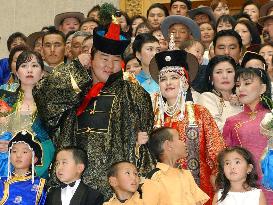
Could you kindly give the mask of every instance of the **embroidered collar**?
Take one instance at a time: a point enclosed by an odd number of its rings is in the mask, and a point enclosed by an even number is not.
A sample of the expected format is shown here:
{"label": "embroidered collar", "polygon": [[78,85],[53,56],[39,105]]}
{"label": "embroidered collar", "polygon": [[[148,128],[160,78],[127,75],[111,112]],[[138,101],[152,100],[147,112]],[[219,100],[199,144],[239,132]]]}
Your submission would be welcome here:
{"label": "embroidered collar", "polygon": [[246,112],[250,114],[253,113],[257,113],[259,111],[265,110],[266,108],[265,109],[260,101],[256,106],[253,112],[248,105],[244,105],[244,112]]}
{"label": "embroidered collar", "polygon": [[8,178],[9,183],[11,183],[19,181],[25,181],[30,180],[32,179],[31,172],[24,173],[26,174],[24,175],[17,175],[16,173],[12,172],[12,176],[9,180]]}
{"label": "embroidered collar", "polygon": [[26,172],[24,175],[17,175],[13,170],[12,175],[14,177],[27,177],[31,176],[31,171]]}
{"label": "embroidered collar", "polygon": [[45,68],[46,66],[50,68],[54,69],[63,64],[64,64],[64,61],[61,62],[57,65],[53,67],[54,66],[49,66],[49,64],[45,61],[43,61],[44,63]]}

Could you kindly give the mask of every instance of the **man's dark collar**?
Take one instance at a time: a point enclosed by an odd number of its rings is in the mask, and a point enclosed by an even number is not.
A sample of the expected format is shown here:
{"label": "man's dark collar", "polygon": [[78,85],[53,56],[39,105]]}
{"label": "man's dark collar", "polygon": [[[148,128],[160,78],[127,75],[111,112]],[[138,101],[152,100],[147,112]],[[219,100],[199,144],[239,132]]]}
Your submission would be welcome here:
{"label": "man's dark collar", "polygon": [[105,87],[108,87],[109,86],[117,80],[120,79],[124,78],[123,77],[123,72],[121,69],[119,72],[111,74],[105,84]]}

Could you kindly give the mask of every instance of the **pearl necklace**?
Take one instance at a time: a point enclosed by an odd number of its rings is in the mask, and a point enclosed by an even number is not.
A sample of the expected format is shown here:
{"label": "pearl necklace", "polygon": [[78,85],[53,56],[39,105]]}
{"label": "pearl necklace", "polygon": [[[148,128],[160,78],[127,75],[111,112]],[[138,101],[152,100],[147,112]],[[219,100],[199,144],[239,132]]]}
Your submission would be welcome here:
{"label": "pearl necklace", "polygon": [[164,102],[164,111],[168,116],[172,117],[176,114],[179,109],[179,107],[181,99],[181,95],[178,95],[176,101],[174,105],[168,105],[167,101],[165,104]]}

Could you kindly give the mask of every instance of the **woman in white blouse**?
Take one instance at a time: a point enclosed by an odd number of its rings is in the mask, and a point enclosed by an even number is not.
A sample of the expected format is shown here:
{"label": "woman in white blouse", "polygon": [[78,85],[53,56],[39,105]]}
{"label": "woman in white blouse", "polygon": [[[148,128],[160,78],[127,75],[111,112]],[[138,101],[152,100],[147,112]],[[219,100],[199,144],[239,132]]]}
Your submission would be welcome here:
{"label": "woman in white blouse", "polygon": [[241,107],[238,102],[236,95],[232,94],[235,86],[234,79],[236,67],[236,63],[231,57],[227,56],[214,56],[210,61],[208,65],[207,76],[206,76],[208,84],[207,85],[207,92],[202,93],[198,98],[197,103],[206,107],[209,111],[213,117],[216,122],[219,129],[222,132],[223,127],[227,118],[240,112],[241,112]]}

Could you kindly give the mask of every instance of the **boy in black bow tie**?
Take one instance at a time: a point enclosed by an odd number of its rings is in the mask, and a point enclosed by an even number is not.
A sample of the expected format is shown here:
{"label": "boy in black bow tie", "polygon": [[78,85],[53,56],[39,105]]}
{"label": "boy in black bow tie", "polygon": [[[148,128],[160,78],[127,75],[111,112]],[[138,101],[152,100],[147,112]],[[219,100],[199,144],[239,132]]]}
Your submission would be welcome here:
{"label": "boy in black bow tie", "polygon": [[55,165],[56,169],[56,175],[60,182],[62,183],[60,187],[50,189],[47,198],[46,205],[90,205],[101,205],[103,202],[103,195],[99,192],[89,187],[81,181],[81,177],[86,168],[87,164],[87,155],[85,151],[77,147],[69,146],[70,147],[65,147],[59,150],[56,155]]}

